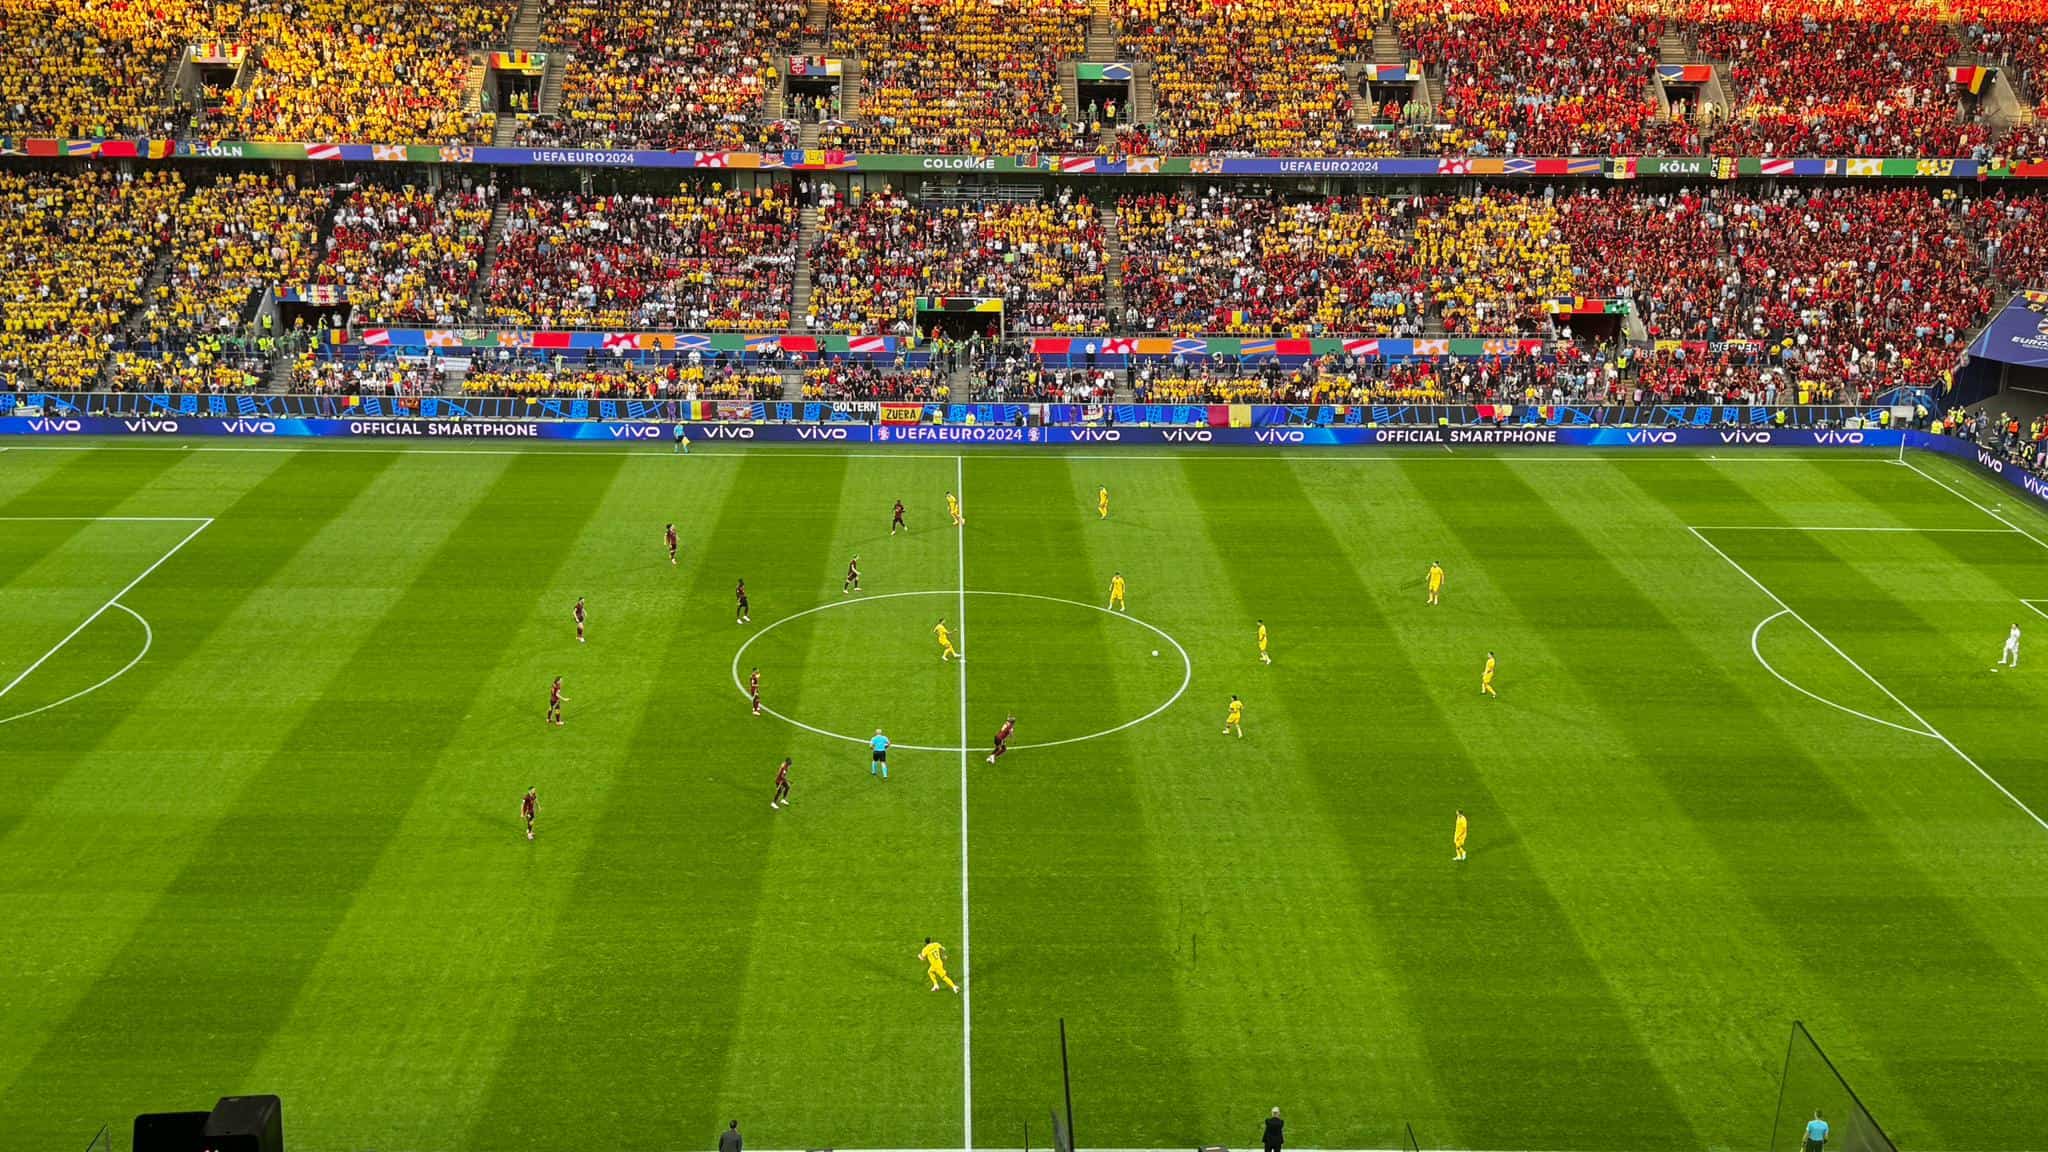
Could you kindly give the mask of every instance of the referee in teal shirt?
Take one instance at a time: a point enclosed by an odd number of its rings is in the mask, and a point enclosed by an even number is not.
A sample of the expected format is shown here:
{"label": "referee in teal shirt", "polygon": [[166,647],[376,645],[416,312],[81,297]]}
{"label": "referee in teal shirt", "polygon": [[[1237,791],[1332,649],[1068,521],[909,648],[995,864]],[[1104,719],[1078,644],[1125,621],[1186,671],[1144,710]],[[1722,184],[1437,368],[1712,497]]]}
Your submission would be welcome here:
{"label": "referee in teal shirt", "polygon": [[872,751],[871,762],[871,776],[878,774],[884,780],[888,779],[887,750],[891,741],[878,728],[870,742]]}
{"label": "referee in teal shirt", "polygon": [[1804,1152],[1823,1152],[1830,1130],[1828,1123],[1823,1119],[1821,1111],[1816,1109],[1812,1120],[1808,1122],[1805,1128],[1802,1148]]}

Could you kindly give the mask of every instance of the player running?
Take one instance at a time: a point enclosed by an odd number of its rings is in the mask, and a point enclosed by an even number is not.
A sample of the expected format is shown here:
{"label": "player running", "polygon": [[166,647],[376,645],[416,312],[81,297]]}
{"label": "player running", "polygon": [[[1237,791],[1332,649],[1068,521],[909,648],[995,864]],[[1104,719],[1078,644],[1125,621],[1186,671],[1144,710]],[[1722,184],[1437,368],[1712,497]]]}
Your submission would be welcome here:
{"label": "player running", "polygon": [[672,566],[676,566],[678,562],[678,547],[679,543],[677,531],[673,523],[668,523],[665,527],[665,541]]}
{"label": "player running", "polygon": [[1257,623],[1257,644],[1259,659],[1262,664],[1270,665],[1271,661],[1268,649],[1268,630],[1261,619]]}
{"label": "player running", "polygon": [[994,738],[992,753],[986,759],[986,763],[993,764],[1007,751],[1007,744],[1013,733],[1016,717],[1010,714]]}
{"label": "player running", "polygon": [[534,826],[537,815],[537,786],[529,789],[522,799],[521,806],[521,814],[525,824],[526,838],[530,841],[535,840],[535,830]]}
{"label": "player running", "polygon": [[918,957],[927,963],[927,975],[931,983],[930,990],[936,992],[942,981],[958,995],[960,988],[949,978],[944,966],[945,950],[927,936],[924,947],[917,953]]}
{"label": "player running", "polygon": [[577,639],[579,643],[585,643],[585,626],[587,616],[584,597],[579,597],[575,603],[572,614],[575,622]]}
{"label": "player running", "polygon": [[1498,698],[1493,685],[1496,669],[1496,661],[1494,653],[1489,650],[1482,673],[1482,683],[1481,690],[1484,695]]}
{"label": "player running", "polygon": [[1126,586],[1124,578],[1118,572],[1113,574],[1110,590],[1109,610],[1115,611],[1125,610],[1125,594]]}
{"label": "player running", "polygon": [[1243,738],[1241,722],[1243,709],[1242,702],[1237,695],[1233,694],[1229,702],[1226,722],[1223,730],[1226,735],[1234,730],[1238,737]]}
{"label": "player running", "polygon": [[964,517],[959,500],[954,493],[947,491],[945,495],[949,513],[956,527],[964,525]]}
{"label": "player running", "polygon": [[743,579],[739,579],[736,584],[735,594],[736,598],[736,622],[744,624],[750,622],[750,603]]}
{"label": "player running", "polygon": [[956,658],[964,660],[964,656],[956,651],[945,622],[942,618],[933,629],[942,648],[942,663]]}
{"label": "player running", "polygon": [[2018,666],[2021,631],[2020,627],[2016,622],[2011,627],[1998,663],[2002,666],[2010,666],[2014,668]]}
{"label": "player running", "polygon": [[550,690],[547,719],[547,723],[558,727],[563,725],[562,712],[562,705],[567,699],[562,692],[562,676],[557,676],[553,679]]}
{"label": "player running", "polygon": [[854,555],[850,561],[842,587],[842,594],[846,594],[852,591],[859,591],[861,587],[858,555]]}
{"label": "player running", "polygon": [[771,801],[771,810],[787,806],[790,802],[790,788],[789,773],[792,761],[786,755],[781,761],[777,771],[774,788],[774,797]]}
{"label": "player running", "polygon": [[1109,514],[1110,498],[1106,486],[1098,486],[1098,507],[1099,519],[1106,520]]}
{"label": "player running", "polygon": [[1431,605],[1438,605],[1440,601],[1440,593],[1445,577],[1444,571],[1439,562],[1432,561],[1427,573],[1427,597],[1426,604]]}
{"label": "player running", "polygon": [[1462,810],[1457,810],[1454,825],[1454,862],[1464,861],[1467,857],[1466,846],[1468,831],[1468,821]]}
{"label": "player running", "polygon": [[758,716],[763,713],[760,696],[760,674],[757,666],[751,670],[748,687],[751,702],[752,714]]}
{"label": "player running", "polygon": [[900,529],[907,534],[907,525],[905,521],[906,509],[904,504],[899,498],[894,503],[890,533],[893,537]]}

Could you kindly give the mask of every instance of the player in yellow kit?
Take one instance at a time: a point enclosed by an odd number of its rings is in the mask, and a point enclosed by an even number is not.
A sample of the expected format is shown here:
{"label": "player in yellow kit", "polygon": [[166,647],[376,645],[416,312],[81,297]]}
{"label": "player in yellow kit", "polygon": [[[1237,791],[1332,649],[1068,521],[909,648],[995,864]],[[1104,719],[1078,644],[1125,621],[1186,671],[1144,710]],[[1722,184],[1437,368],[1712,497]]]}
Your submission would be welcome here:
{"label": "player in yellow kit", "polygon": [[1481,690],[1484,695],[1498,697],[1493,685],[1496,668],[1496,662],[1494,654],[1490,650],[1487,655],[1482,674],[1482,683]]}
{"label": "player in yellow kit", "polygon": [[1465,846],[1468,834],[1468,821],[1462,810],[1457,810],[1454,827],[1454,844],[1455,850],[1454,861],[1464,861],[1467,857]]}
{"label": "player in yellow kit", "polygon": [[931,991],[937,991],[941,981],[958,994],[961,989],[949,977],[944,966],[945,951],[942,946],[927,937],[924,946],[918,953],[918,957],[927,963]]}
{"label": "player in yellow kit", "polygon": [[946,491],[945,496],[949,513],[955,525],[960,526],[964,524],[964,518],[958,498],[952,492]]}
{"label": "player in yellow kit", "polygon": [[956,651],[943,618],[935,627],[934,631],[942,649],[942,662],[957,658],[964,660],[964,656]]}
{"label": "player in yellow kit", "polygon": [[1227,718],[1223,731],[1227,734],[1235,730],[1237,736],[1242,738],[1243,734],[1241,724],[1243,706],[1241,701],[1237,695],[1233,694],[1229,703]]}
{"label": "player in yellow kit", "polygon": [[1428,570],[1427,577],[1427,605],[1439,605],[1440,592],[1444,581],[1444,571],[1439,562],[1433,561]]}
{"label": "player in yellow kit", "polygon": [[1113,611],[1125,609],[1125,597],[1126,585],[1124,579],[1119,572],[1113,574],[1110,589],[1109,609]]}
{"label": "player in yellow kit", "polygon": [[1098,486],[1098,510],[1100,519],[1106,519],[1109,513],[1110,499],[1106,486]]}
{"label": "player in yellow kit", "polygon": [[1257,643],[1260,662],[1269,665],[1271,661],[1268,649],[1268,630],[1261,619],[1257,624]]}

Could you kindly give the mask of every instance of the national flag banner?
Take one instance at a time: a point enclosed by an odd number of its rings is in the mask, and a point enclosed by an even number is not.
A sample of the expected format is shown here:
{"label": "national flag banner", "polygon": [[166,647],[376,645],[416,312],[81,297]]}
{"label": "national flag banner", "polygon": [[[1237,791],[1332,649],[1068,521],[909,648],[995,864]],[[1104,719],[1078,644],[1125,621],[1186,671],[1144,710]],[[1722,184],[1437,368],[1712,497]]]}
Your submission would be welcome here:
{"label": "national flag banner", "polygon": [[1953,175],[1955,161],[1951,159],[1924,159],[1918,161],[1916,165],[1916,175],[1931,177],[1948,178]]}
{"label": "national flag banner", "polygon": [[819,343],[817,337],[805,335],[791,335],[781,337],[781,346],[785,352],[803,354],[816,354],[819,350]]}
{"label": "national flag banner", "polygon": [[1304,357],[1313,355],[1313,341],[1306,339],[1283,339],[1276,342],[1276,351],[1278,355],[1290,357]]}
{"label": "national flag banner", "polygon": [[430,329],[425,334],[425,344],[429,347],[455,347],[461,344],[458,334],[452,330],[438,329]]}
{"label": "national flag banner", "polygon": [[439,156],[442,162],[454,164],[466,164],[474,161],[474,148],[450,145],[439,148]]}
{"label": "national flag banner", "polygon": [[923,411],[922,405],[912,404],[881,404],[879,420],[884,424],[913,425],[921,422]]}
{"label": "national flag banner", "polygon": [[1073,342],[1063,337],[1039,337],[1032,340],[1032,355],[1037,356],[1045,356],[1049,355],[1064,356],[1069,354]]}
{"label": "national flag banner", "polygon": [[771,151],[754,154],[755,162],[754,166],[763,169],[779,169],[785,167],[785,153],[778,151]]}
{"label": "national flag banner", "polygon": [[1882,175],[1882,160],[1877,158],[1848,158],[1846,175],[1854,177],[1860,176],[1871,177]]}
{"label": "national flag banner", "polygon": [[1489,356],[1499,356],[1506,355],[1509,350],[1508,341],[1500,339],[1487,339],[1482,342],[1482,353]]}
{"label": "national flag banner", "polygon": [[1104,355],[1130,356],[1135,350],[1135,341],[1127,338],[1112,338],[1104,341],[1101,350]]}
{"label": "national flag banner", "polygon": [[1461,157],[1446,157],[1438,160],[1438,174],[1442,176],[1461,176],[1469,174],[1470,166],[1468,159]]}
{"label": "national flag banner", "polygon": [[1413,342],[1413,351],[1416,356],[1447,356],[1449,352],[1449,341],[1445,339],[1418,339]]}
{"label": "national flag banner", "polygon": [[341,159],[342,154],[341,145],[330,143],[305,144],[305,155],[308,160],[321,161],[332,161]]}
{"label": "national flag banner", "polygon": [[1156,156],[1142,156],[1140,157],[1131,157],[1126,160],[1126,172],[1130,174],[1157,174],[1160,170],[1160,158]]}
{"label": "national flag banner", "polygon": [[1250,404],[1233,404],[1228,406],[1228,426],[1232,428],[1248,428],[1253,426],[1253,410]]}
{"label": "national flag banner", "polygon": [[504,348],[514,348],[521,347],[525,341],[524,334],[517,331],[499,331],[496,335],[497,344]]}
{"label": "national flag banner", "polygon": [[1134,350],[1137,355],[1158,356],[1168,356],[1174,353],[1174,343],[1171,339],[1156,337],[1141,337],[1134,341]]}
{"label": "national flag banner", "polygon": [[138,154],[138,142],[133,140],[107,140],[101,143],[99,155],[110,158],[136,158]]}
{"label": "national flag banner", "polygon": [[1241,340],[1240,347],[1240,355],[1244,356],[1265,355],[1275,354],[1277,347],[1277,341],[1270,339]]}
{"label": "national flag banner", "polygon": [[636,350],[640,347],[636,334],[626,333],[604,333],[602,341],[602,348],[607,351]]}
{"label": "national flag banner", "polygon": [[696,154],[695,167],[720,168],[727,167],[727,153],[721,152],[700,152]]}
{"label": "national flag banner", "polygon": [[376,161],[393,162],[401,162],[407,160],[407,151],[405,145],[372,145],[372,159]]}
{"label": "national flag banner", "polygon": [[571,348],[572,334],[568,332],[556,331],[531,333],[529,347],[540,350],[565,350]]}
{"label": "national flag banner", "polygon": [[1794,170],[1794,162],[1788,158],[1766,158],[1760,161],[1760,170],[1763,175],[1791,175]]}
{"label": "national flag banner", "polygon": [[363,345],[377,347],[389,346],[391,342],[389,329],[380,328],[363,329],[360,335],[360,341]]}
{"label": "national flag banner", "polygon": [[680,351],[707,351],[712,349],[711,341],[708,336],[699,334],[677,335],[675,348]]}
{"label": "national flag banner", "polygon": [[348,407],[353,408],[360,407],[362,398],[358,395],[349,395],[346,401]]}
{"label": "national flag banner", "polygon": [[1175,355],[1204,355],[1207,351],[1207,341],[1202,339],[1182,337],[1173,339],[1171,352]]}
{"label": "national flag banner", "polygon": [[1603,160],[1597,157],[1578,157],[1566,159],[1564,163],[1565,175],[1596,175],[1601,171]]}
{"label": "national flag banner", "polygon": [[77,139],[63,141],[63,154],[69,156],[88,156],[98,154],[101,148],[101,143],[95,140]]}
{"label": "national flag banner", "polygon": [[53,138],[31,137],[24,142],[24,150],[27,155],[33,157],[53,157],[60,154],[61,142]]}
{"label": "national flag banner", "polygon": [[687,418],[692,421],[704,421],[712,419],[715,410],[712,402],[699,400],[686,402],[688,411]]}
{"label": "national flag banner", "polygon": [[749,352],[765,352],[775,350],[784,347],[784,342],[782,337],[774,335],[764,335],[762,336],[749,336],[744,338],[744,349]]}
{"label": "national flag banner", "polygon": [[170,157],[175,154],[175,142],[171,140],[149,140],[144,143],[143,154],[145,158],[154,159],[161,159]]}
{"label": "national flag banner", "polygon": [[1496,176],[1506,174],[1506,163],[1504,159],[1496,157],[1472,157],[1467,160],[1468,173],[1474,175]]}
{"label": "national flag banner", "polygon": [[1352,339],[1343,341],[1342,346],[1345,354],[1353,356],[1377,357],[1379,353],[1379,341],[1375,339]]}
{"label": "national flag banner", "polygon": [[1970,66],[1953,66],[1948,69],[1950,82],[1965,88],[1972,95],[1981,95],[1984,87],[1989,81],[1994,73],[1994,69],[1982,66],[1968,65]]}
{"label": "national flag banner", "polygon": [[1633,180],[1638,178],[1638,159],[1633,157],[1616,157],[1609,160],[1607,171],[1607,176],[1613,180]]}
{"label": "national flag banner", "polygon": [[857,336],[848,338],[848,352],[856,354],[875,354],[890,351],[887,337],[877,336]]}
{"label": "national flag banner", "polygon": [[1093,173],[1097,171],[1097,158],[1090,156],[1060,156],[1058,162],[1059,170],[1066,173]]}
{"label": "national flag banner", "polygon": [[1510,175],[1528,176],[1536,174],[1536,164],[1534,159],[1525,157],[1507,158],[1503,166],[1503,174]]}

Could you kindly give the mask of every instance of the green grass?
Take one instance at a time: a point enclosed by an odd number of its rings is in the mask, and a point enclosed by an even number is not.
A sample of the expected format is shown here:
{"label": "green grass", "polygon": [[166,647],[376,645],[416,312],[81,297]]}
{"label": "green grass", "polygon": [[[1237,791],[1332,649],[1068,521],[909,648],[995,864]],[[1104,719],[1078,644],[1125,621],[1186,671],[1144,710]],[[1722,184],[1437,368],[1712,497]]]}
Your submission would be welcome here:
{"label": "green grass", "polygon": [[[2006,627],[2048,592],[2048,520],[1958,465],[1851,455],[1096,455],[403,451],[196,452],[111,445],[0,452],[0,516],[81,520],[0,520],[0,682],[13,678],[195,527],[94,517],[211,517],[213,522],[121,599],[151,630],[147,657],[100,690],[0,729],[0,1147],[79,1149],[99,1125],[251,1090],[281,1093],[294,1149],[702,1148],[736,1115],[754,1148],[958,1148],[964,1136],[963,1007],[971,1007],[974,1144],[1015,1148],[1060,1098],[1057,1020],[1068,1022],[1078,1140],[1087,1147],[1246,1145],[1274,1103],[1301,1147],[1393,1148],[1410,1122],[1425,1147],[1579,1150],[1765,1147],[1790,1020],[1804,1019],[1903,1148],[2039,1149],[2048,1117],[2048,834],[1969,763],[2048,814],[2048,651],[2036,640],[2020,673],[1989,671]],[[1130,611],[1186,648],[1192,683],[1171,707],[1115,734],[965,764],[958,752],[899,752],[883,785],[859,745],[749,714],[732,678],[743,640],[773,708],[820,729],[948,748],[983,744],[1011,708],[1022,744],[1070,740],[1143,716],[1173,696],[1184,674],[1175,644],[1097,609],[1114,570],[1130,578]],[[142,646],[142,625],[109,610],[0,701],[0,717],[53,703],[118,671]],[[927,991],[913,953],[927,934],[949,945],[971,1002]],[[964,624],[965,673],[937,660],[932,623]],[[538,842],[519,836],[515,805],[531,783],[544,802]],[[774,763],[794,756],[795,806],[768,810]],[[1472,859],[1453,866],[1449,830],[1457,807],[1472,817]],[[1433,558],[1450,572],[1443,606],[1425,609],[1420,577]],[[542,726],[546,682],[564,675],[568,725]],[[1246,739],[1218,732],[1230,693],[1246,699]],[[658,542],[666,519],[683,529],[684,564],[671,569]],[[1689,530],[1688,526],[1885,527],[1885,532]],[[1499,700],[1476,691],[1486,650],[1500,653]],[[574,644],[569,605],[590,598],[591,643]],[[943,522],[945,489],[965,492],[965,533]],[[731,585],[747,578],[754,624],[734,623]],[[852,553],[867,574],[860,602],[839,592]],[[1253,620],[1272,628],[1274,665],[1255,663]],[[888,538],[888,506],[910,505],[912,533]],[[963,850],[970,880],[971,948],[963,948]]]}

